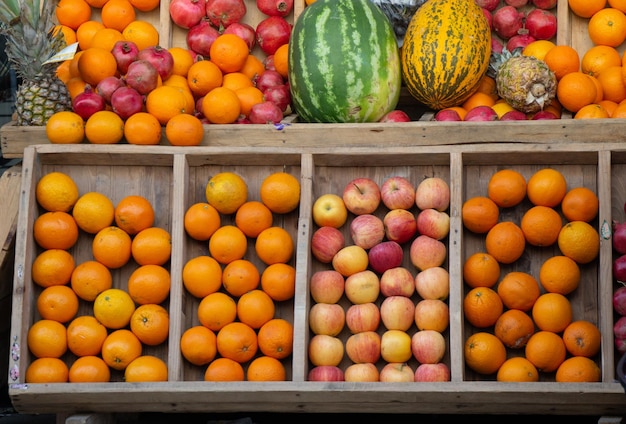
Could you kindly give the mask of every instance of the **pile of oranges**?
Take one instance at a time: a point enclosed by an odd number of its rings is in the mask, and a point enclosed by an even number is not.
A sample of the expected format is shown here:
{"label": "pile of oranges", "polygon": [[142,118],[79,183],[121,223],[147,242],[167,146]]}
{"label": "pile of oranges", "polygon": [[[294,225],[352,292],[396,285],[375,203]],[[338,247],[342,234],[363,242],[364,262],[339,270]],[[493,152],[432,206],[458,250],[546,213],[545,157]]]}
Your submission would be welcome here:
{"label": "pile of oranges", "polygon": [[[465,229],[484,237],[484,251],[473,252],[464,260],[463,277],[466,288],[463,303],[463,313],[466,320],[475,330],[466,340],[464,353],[467,366],[481,375],[494,375],[498,381],[539,381],[540,373],[553,373],[557,382],[591,382],[600,380],[600,370],[593,358],[600,352],[600,332],[596,324],[575,316],[568,296],[581,285],[581,267],[595,260],[599,253],[600,237],[596,229],[590,224],[597,216],[599,203],[596,193],[585,187],[568,188],[566,179],[558,169],[547,167],[536,171],[527,180],[518,170],[506,168],[496,172],[490,177],[487,194],[466,199],[462,208],[462,219]],[[561,253],[548,258],[541,265],[538,275],[518,270],[501,275],[501,268],[522,259],[529,246],[541,249],[556,245]],[[501,218],[516,208],[522,208],[526,198],[531,206],[523,210],[519,221]]]}

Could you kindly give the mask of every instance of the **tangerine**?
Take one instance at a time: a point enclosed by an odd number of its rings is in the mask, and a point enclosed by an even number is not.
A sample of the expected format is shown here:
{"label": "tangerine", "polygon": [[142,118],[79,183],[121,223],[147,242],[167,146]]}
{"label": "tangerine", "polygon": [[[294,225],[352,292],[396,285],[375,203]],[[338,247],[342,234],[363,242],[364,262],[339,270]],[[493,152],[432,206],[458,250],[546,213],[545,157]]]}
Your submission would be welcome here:
{"label": "tangerine", "polygon": [[506,348],[500,339],[488,332],[479,332],[471,335],[466,339],[464,346],[464,356],[466,365],[474,371],[480,374],[487,375],[496,373],[506,359]]}
{"label": "tangerine", "polygon": [[110,271],[106,266],[99,262],[94,260],[89,260],[77,265],[74,269],[71,275],[70,282],[71,287],[75,292],[79,298],[90,302],[94,300],[97,296],[101,292],[112,287],[112,276]]}
{"label": "tangerine", "polygon": [[74,246],[78,240],[78,226],[74,218],[70,213],[61,211],[48,211],[38,216],[33,225],[33,236],[37,244],[44,249],[60,249],[67,250]]}
{"label": "tangerine", "polygon": [[212,257],[205,255],[201,255],[190,259],[185,264],[182,273],[182,281],[185,288],[189,293],[198,298],[203,298],[210,294],[218,291],[222,285],[222,269],[220,263]]}
{"label": "tangerine", "polygon": [[267,176],[261,183],[260,192],[261,200],[273,213],[282,214],[288,213],[294,210],[298,207],[300,200],[300,181],[292,175],[286,172],[276,172]]}
{"label": "tangerine", "polygon": [[44,357],[59,358],[68,350],[66,328],[63,323],[55,320],[45,319],[41,319],[34,322],[28,330],[27,335],[27,344],[28,348],[33,355],[38,358]]}

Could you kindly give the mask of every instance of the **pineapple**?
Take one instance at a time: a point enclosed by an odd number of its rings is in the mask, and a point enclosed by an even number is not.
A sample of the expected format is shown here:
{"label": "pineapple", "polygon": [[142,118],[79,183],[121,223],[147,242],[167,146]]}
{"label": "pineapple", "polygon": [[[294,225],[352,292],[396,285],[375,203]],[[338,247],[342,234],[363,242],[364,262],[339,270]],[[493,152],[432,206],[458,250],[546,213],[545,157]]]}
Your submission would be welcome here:
{"label": "pineapple", "polygon": [[58,111],[71,110],[71,100],[67,87],[56,75],[57,62],[43,64],[66,46],[61,30],[54,33],[54,17],[56,0],[1,0],[0,5],[0,34],[6,37],[6,52],[12,67],[21,81],[16,94],[16,118],[18,126],[44,126],[51,115]]}
{"label": "pineapple", "polygon": [[495,79],[498,95],[513,107],[518,110],[525,113],[536,113],[552,102],[556,95],[557,81],[554,73],[550,70],[545,62],[534,57],[521,55],[522,48],[517,48],[510,52],[506,48],[500,53],[492,53],[488,75]]}

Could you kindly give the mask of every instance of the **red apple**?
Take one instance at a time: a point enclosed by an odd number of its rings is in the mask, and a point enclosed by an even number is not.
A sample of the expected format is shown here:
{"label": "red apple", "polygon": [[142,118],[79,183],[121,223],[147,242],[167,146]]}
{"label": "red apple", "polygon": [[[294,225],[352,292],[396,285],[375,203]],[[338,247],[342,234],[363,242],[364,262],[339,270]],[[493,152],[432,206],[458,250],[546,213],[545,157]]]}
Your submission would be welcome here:
{"label": "red apple", "polygon": [[368,252],[360,246],[354,245],[350,245],[342,248],[336,253],[331,262],[333,269],[341,273],[345,278],[355,273],[366,270],[369,264]]}
{"label": "red apple", "polygon": [[354,244],[367,250],[379,243],[385,238],[385,230],[383,220],[375,215],[369,214],[363,214],[355,217],[350,223],[350,234]]}
{"label": "red apple", "polygon": [[346,342],[345,349],[347,355],[353,363],[371,363],[375,364],[380,358],[381,354],[381,337],[376,331],[367,331],[353,334],[349,336]]}
{"label": "red apple", "polygon": [[383,218],[383,222],[385,230],[385,235],[388,240],[397,242],[400,244],[406,243],[414,237],[417,232],[417,222],[414,214],[410,211],[406,209],[393,209],[388,211]]}
{"label": "red apple", "polygon": [[375,303],[369,302],[370,303],[357,304],[351,305],[346,312],[346,324],[351,333],[355,334],[360,332],[371,331],[376,331],[378,328],[381,320],[379,307]]}
{"label": "red apple", "polygon": [[324,226],[317,229],[313,234],[311,240],[311,251],[314,257],[319,261],[323,263],[331,263],[332,259],[339,250],[345,246],[345,238],[342,232],[337,228],[329,226]]}
{"label": "red apple", "polygon": [[386,330],[381,337],[381,356],[384,361],[402,363],[409,361],[412,356],[411,345],[411,337],[407,332],[400,330]]}
{"label": "red apple", "polygon": [[380,290],[382,295],[387,297],[396,295],[410,297],[415,293],[415,285],[414,278],[410,271],[405,267],[399,266],[388,269],[380,276]]}
{"label": "red apple", "polygon": [[403,261],[403,257],[404,253],[402,247],[396,241],[383,241],[369,249],[368,254],[369,267],[379,274],[383,274],[388,269],[400,266]]}
{"label": "red apple", "polygon": [[310,369],[307,379],[308,381],[329,382],[333,382],[344,381],[344,373],[342,369],[336,366],[317,366]]}
{"label": "red apple", "polygon": [[428,268],[438,266],[442,266],[447,256],[447,249],[445,244],[441,241],[425,235],[419,235],[411,244],[409,254],[411,262],[418,270],[422,271]]}
{"label": "red apple", "polygon": [[345,351],[342,340],[333,336],[318,334],[320,335],[315,335],[310,339],[308,347],[308,354],[310,362],[315,366],[320,366],[324,365],[333,366],[338,366],[343,359]]}
{"label": "red apple", "polygon": [[448,236],[450,227],[450,216],[444,211],[440,211],[432,208],[428,208],[420,211],[417,216],[416,221],[417,230],[420,234],[429,236],[437,240],[441,240]]}
{"label": "red apple", "polygon": [[383,182],[380,187],[381,195],[381,199],[384,205],[390,210],[397,209],[410,209],[415,203],[415,188],[411,182],[406,178],[402,176],[391,176]]}
{"label": "red apple", "polygon": [[310,307],[308,319],[310,328],[314,334],[323,334],[332,336],[336,336],[343,330],[345,323],[345,312],[342,306],[336,303],[315,303]]}
{"label": "red apple", "polygon": [[448,365],[442,362],[434,364],[421,364],[416,368],[415,373],[415,382],[443,382],[450,381],[451,375]]}
{"label": "red apple", "polygon": [[434,118],[435,121],[461,121],[463,120],[456,109],[446,108],[440,110],[435,113]]}
{"label": "red apple", "polygon": [[408,331],[414,322],[415,304],[411,298],[403,296],[391,296],[385,298],[382,302],[380,308],[381,319],[387,330],[395,330]]}
{"label": "red apple", "polygon": [[498,116],[496,112],[492,107],[485,105],[479,105],[469,110],[465,115],[464,120],[469,122],[474,121],[494,121],[498,120]]}
{"label": "red apple", "polygon": [[313,300],[318,303],[338,303],[344,292],[344,276],[337,271],[333,270],[317,270],[311,277],[309,288]]}
{"label": "red apple", "polygon": [[444,211],[448,209],[450,202],[450,189],[448,183],[443,178],[437,177],[427,177],[419,183],[416,189],[416,206],[421,210],[432,208],[437,210]]}
{"label": "red apple", "polygon": [[420,363],[423,364],[427,363],[432,364],[439,363],[444,357],[446,350],[446,341],[444,337],[440,332],[433,330],[420,330],[413,334],[411,341],[411,347],[414,358]]}
{"label": "red apple", "polygon": [[360,177],[352,180],[344,187],[342,198],[347,209],[354,214],[357,215],[372,213],[377,209],[381,201],[381,195],[379,186],[374,180],[364,177]]}
{"label": "red apple", "polygon": [[414,382],[414,371],[408,363],[402,362],[400,363],[388,363],[384,365],[379,374],[379,380],[382,382],[394,382],[405,383]]}
{"label": "red apple", "polygon": [[420,330],[433,330],[442,333],[445,331],[449,323],[449,307],[444,301],[435,299],[423,299],[418,302],[415,307],[415,323],[419,331]]}
{"label": "red apple", "polygon": [[445,300],[449,297],[450,283],[449,273],[445,268],[437,266],[439,267],[431,267],[417,273],[414,280],[416,292],[423,299],[432,299]]}
{"label": "red apple", "polygon": [[348,212],[341,197],[332,193],[327,193],[318,197],[313,204],[312,213],[313,220],[319,227],[328,226],[339,228],[346,222]]}
{"label": "red apple", "polygon": [[354,273],[345,279],[345,295],[352,304],[372,303],[376,301],[380,292],[380,284],[378,275],[369,269],[368,269]]}
{"label": "red apple", "polygon": [[378,369],[375,364],[369,363],[358,363],[350,365],[346,368],[344,374],[346,382],[379,382],[379,373]]}

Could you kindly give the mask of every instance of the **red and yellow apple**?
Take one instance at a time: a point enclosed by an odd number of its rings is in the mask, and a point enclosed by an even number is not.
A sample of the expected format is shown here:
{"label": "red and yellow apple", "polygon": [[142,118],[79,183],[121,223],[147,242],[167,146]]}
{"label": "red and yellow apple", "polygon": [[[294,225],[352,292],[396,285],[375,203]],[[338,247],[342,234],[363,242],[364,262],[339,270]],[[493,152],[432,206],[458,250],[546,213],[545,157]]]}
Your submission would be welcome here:
{"label": "red and yellow apple", "polygon": [[423,179],[418,185],[416,189],[415,202],[417,207],[421,210],[432,208],[440,211],[444,211],[448,209],[450,202],[450,189],[448,183],[443,178],[434,176]]}
{"label": "red and yellow apple", "polygon": [[330,226],[322,226],[313,233],[311,240],[311,251],[314,257],[319,261],[323,263],[331,263],[334,256],[338,251],[346,245],[343,233],[337,228]]}
{"label": "red and yellow apple", "polygon": [[342,194],[343,201],[347,209],[355,215],[368,214],[373,213],[378,207],[381,201],[381,197],[380,188],[376,182],[370,178],[364,177],[358,177],[349,182],[345,187]]}
{"label": "red and yellow apple", "polygon": [[333,336],[337,336],[343,329],[345,325],[345,310],[339,303],[315,303],[310,307],[308,319],[311,331],[315,334],[323,334]]}
{"label": "red and yellow apple", "polygon": [[379,327],[381,319],[379,306],[372,302],[369,303],[355,304],[349,307],[346,312],[346,325],[352,334],[368,331],[376,331]]}
{"label": "red and yellow apple", "polygon": [[386,297],[382,302],[380,308],[381,321],[387,330],[395,330],[408,331],[414,323],[415,309],[415,305],[412,299],[408,297],[398,295]]}
{"label": "red and yellow apple", "polygon": [[368,252],[360,246],[354,245],[348,245],[339,250],[332,259],[332,268],[345,277],[348,277],[353,274],[366,270],[369,264]]}
{"label": "red and yellow apple", "polygon": [[346,339],[345,350],[347,355],[353,363],[371,363],[375,364],[381,357],[381,337],[376,331],[366,331],[353,334]]}
{"label": "red and yellow apple", "polygon": [[447,256],[447,246],[441,241],[425,235],[420,235],[415,238],[411,244],[409,252],[410,261],[417,269],[421,271],[431,267],[439,266],[443,265]]}
{"label": "red and yellow apple", "polygon": [[320,366],[324,365],[333,366],[338,366],[343,359],[345,353],[344,344],[340,338],[333,336],[318,334],[320,335],[315,335],[309,340],[308,351],[308,356],[311,363],[315,366]]}
{"label": "red and yellow apple", "polygon": [[399,295],[402,296],[411,297],[415,292],[415,286],[414,277],[410,271],[405,266],[399,266],[388,269],[381,274],[380,281],[380,290],[382,295],[386,297]]}
{"label": "red and yellow apple", "polygon": [[379,243],[385,238],[385,230],[383,220],[375,215],[371,214],[363,214],[357,216],[351,220],[349,227],[350,229],[350,235],[354,244],[367,250]]}
{"label": "red and yellow apple", "polygon": [[425,209],[419,212],[416,218],[416,225],[418,234],[426,235],[438,240],[441,240],[448,236],[450,228],[450,216],[444,211],[440,211],[436,209],[431,208]]}
{"label": "red and yellow apple", "polygon": [[444,301],[437,299],[423,299],[418,302],[415,307],[415,323],[419,331],[420,330],[434,330],[440,332],[445,331],[449,324],[449,307]]}
{"label": "red and yellow apple", "polygon": [[344,293],[345,277],[335,270],[328,269],[326,270],[318,270],[312,274],[309,285],[309,290],[314,301],[318,303],[338,303]]}
{"label": "red and yellow apple", "polygon": [[417,233],[417,221],[415,215],[409,209],[392,209],[385,214],[383,218],[383,222],[385,230],[385,235],[388,240],[395,241],[401,244],[405,243],[412,239]]}
{"label": "red and yellow apple", "polygon": [[345,279],[345,286],[344,290],[347,298],[352,304],[372,303],[376,301],[380,292],[380,283],[378,275],[371,270],[365,268],[365,270],[357,272],[349,276]]}
{"label": "red and yellow apple", "polygon": [[400,363],[409,361],[413,355],[411,349],[411,337],[407,332],[399,330],[386,330],[381,337],[381,358],[387,362]]}
{"label": "red and yellow apple", "polygon": [[378,369],[375,364],[371,363],[355,363],[347,367],[344,372],[345,382],[379,382],[379,373]]}
{"label": "red and yellow apple", "polygon": [[448,365],[442,362],[434,364],[421,364],[416,368],[415,373],[415,382],[443,382],[450,381],[451,375]]}
{"label": "red and yellow apple", "polygon": [[379,374],[379,381],[384,382],[397,382],[401,383],[406,382],[414,382],[414,371],[410,365],[405,362],[400,362],[398,363],[388,363],[384,365]]}
{"label": "red and yellow apple", "polygon": [[381,199],[384,205],[390,210],[399,209],[410,209],[415,203],[415,197],[416,189],[412,183],[405,177],[397,175],[387,178],[380,187],[381,195]]}
{"label": "red and yellow apple", "polygon": [[444,337],[440,332],[433,330],[420,330],[415,332],[411,338],[411,347],[414,358],[421,364],[429,363],[432,364],[439,363],[444,357],[446,350],[446,341]]}
{"label": "red and yellow apple", "polygon": [[320,227],[327,226],[338,228],[342,226],[347,221],[348,211],[342,199],[339,195],[332,193],[327,193],[318,197],[315,201],[312,208],[312,218],[316,225]]}
{"label": "red and yellow apple", "polygon": [[434,299],[445,300],[449,297],[450,283],[449,273],[445,268],[438,266],[434,267],[431,267],[417,273],[415,277],[415,290],[422,299]]}

